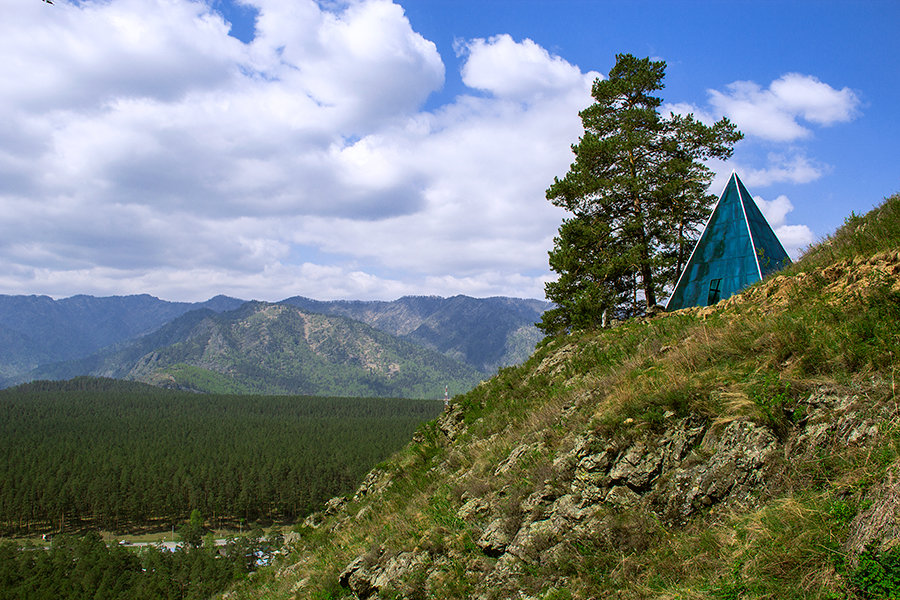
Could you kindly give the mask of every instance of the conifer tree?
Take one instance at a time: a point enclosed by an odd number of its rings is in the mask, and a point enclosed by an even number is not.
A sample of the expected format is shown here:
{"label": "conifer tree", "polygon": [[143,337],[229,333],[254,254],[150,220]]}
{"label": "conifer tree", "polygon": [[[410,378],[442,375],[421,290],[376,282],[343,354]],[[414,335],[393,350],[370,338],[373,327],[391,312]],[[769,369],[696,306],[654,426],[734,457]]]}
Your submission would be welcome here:
{"label": "conifer tree", "polygon": [[547,193],[548,200],[573,214],[562,225],[550,257],[550,266],[560,277],[546,286],[547,298],[558,306],[547,312],[539,326],[549,333],[601,325],[604,313],[621,318],[636,314],[657,304],[657,299],[673,284],[686,259],[694,231],[705,221],[715,197],[705,193],[714,173],[702,163],[709,158],[727,159],[731,156],[734,143],[744,137],[726,117],[708,127],[690,115],[660,115],[661,99],[653,94],[664,88],[665,62],[620,53],[607,79],[596,79],[591,92],[595,102],[580,113],[584,129],[583,137],[572,148],[576,159],[563,179],[555,178]]}

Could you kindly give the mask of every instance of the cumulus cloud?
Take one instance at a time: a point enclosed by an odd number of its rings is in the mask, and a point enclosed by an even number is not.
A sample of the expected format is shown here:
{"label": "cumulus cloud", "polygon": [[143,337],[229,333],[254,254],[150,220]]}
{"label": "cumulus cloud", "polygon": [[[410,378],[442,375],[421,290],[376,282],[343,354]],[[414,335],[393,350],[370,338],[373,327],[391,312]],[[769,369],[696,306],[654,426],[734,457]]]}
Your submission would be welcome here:
{"label": "cumulus cloud", "polygon": [[114,3],[89,2],[76,4],[60,3],[49,10],[39,3],[20,3],[13,9],[5,11],[1,45],[7,60],[0,62],[0,79],[4,90],[3,99],[8,108],[21,108],[24,115],[56,110],[66,111],[97,110],[103,103],[119,97],[151,97],[172,100],[193,89],[202,89],[217,85],[232,77],[241,43],[227,36],[227,23],[202,3],[155,0],[120,0]]}
{"label": "cumulus cloud", "polygon": [[542,196],[553,176],[564,172],[571,158],[568,145],[581,133],[577,112],[590,103],[590,84],[598,74],[584,72],[529,40],[515,41],[509,35],[464,42],[463,82],[473,90],[430,113],[421,110],[426,98],[444,84],[444,65],[434,44],[413,30],[401,7],[386,0],[331,4],[312,1],[247,0],[258,12],[254,39],[246,44],[228,35],[229,24],[207,4],[182,0],[90,0],[79,3],[24,3],[0,22],[0,87],[0,120],[8,125],[0,133],[0,286],[5,293],[152,293],[170,299],[200,299],[216,293],[271,300],[299,294],[321,297],[394,297],[407,293],[542,295],[546,255],[561,215]]}
{"label": "cumulus cloud", "polygon": [[770,202],[759,196],[753,197],[756,203],[792,259],[796,260],[802,250],[809,246],[814,240],[814,235],[810,228],[805,225],[786,225],[786,216],[795,208],[786,195],[779,195]]}
{"label": "cumulus cloud", "polygon": [[342,13],[324,11],[314,2],[285,2],[270,0],[250,3],[260,9],[257,25],[257,34],[250,49],[254,67],[265,77],[278,78],[301,90],[342,124],[363,127],[416,110],[430,93],[443,84],[444,66],[434,44],[412,30],[400,6],[386,0],[350,3]]}
{"label": "cumulus cloud", "polygon": [[[557,56],[553,56],[529,38],[517,43],[508,33],[485,40],[480,38],[465,42],[457,42],[457,52],[467,57],[462,73],[463,82],[469,87],[485,91],[497,97],[518,100],[529,100],[567,91],[582,84],[586,76],[575,66]],[[592,73],[591,78],[599,77],[599,73]]]}
{"label": "cumulus cloud", "polygon": [[793,260],[797,260],[804,250],[812,244],[815,238],[814,234],[808,226],[804,225],[783,225],[773,229],[775,232],[788,254]]}
{"label": "cumulus cloud", "polygon": [[828,171],[829,167],[811,159],[801,152],[788,155],[775,153],[769,153],[766,160],[766,166],[761,168],[744,168],[740,170],[745,174],[745,184],[753,186],[766,186],[777,183],[789,183],[800,184],[812,182],[820,178]]}
{"label": "cumulus cloud", "polygon": [[793,205],[785,195],[780,195],[773,200],[767,201],[761,197],[755,198],[756,203],[771,226],[776,227],[784,224],[786,215],[794,209]]}
{"label": "cumulus cloud", "polygon": [[812,76],[795,73],[789,73],[772,82],[766,90],[753,81],[737,81],[726,86],[726,91],[709,90],[710,103],[717,112],[728,117],[746,134],[760,137],[768,140],[783,142],[805,138],[811,135],[811,130],[802,124],[801,120],[823,126],[850,121],[858,115],[860,101],[856,93],[847,87],[838,90]]}

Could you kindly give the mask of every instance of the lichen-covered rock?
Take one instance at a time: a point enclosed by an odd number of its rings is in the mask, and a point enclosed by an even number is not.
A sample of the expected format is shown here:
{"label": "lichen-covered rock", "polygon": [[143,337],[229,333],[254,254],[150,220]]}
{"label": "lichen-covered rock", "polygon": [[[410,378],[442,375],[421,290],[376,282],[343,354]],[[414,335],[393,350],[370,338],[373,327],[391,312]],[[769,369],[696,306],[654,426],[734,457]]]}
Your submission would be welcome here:
{"label": "lichen-covered rock", "polygon": [[334,497],[327,501],[324,508],[324,514],[327,516],[335,515],[343,508],[346,503],[346,499],[342,497]]}
{"label": "lichen-covered rock", "polygon": [[627,486],[614,486],[609,491],[606,496],[604,501],[611,506],[618,508],[626,508],[634,505],[641,501],[641,496]]}
{"label": "lichen-covered rock", "polygon": [[556,544],[564,532],[560,530],[559,524],[555,523],[550,519],[546,519],[530,523],[520,528],[507,548],[507,552],[519,559],[528,562],[535,562],[542,551]]}
{"label": "lichen-covered rock", "polygon": [[471,520],[476,515],[486,512],[488,508],[488,503],[484,498],[478,497],[467,499],[459,509],[456,514],[461,519],[465,521]]}
{"label": "lichen-covered rock", "polygon": [[442,415],[438,418],[437,423],[438,429],[451,441],[460,435],[465,428],[464,415],[462,407],[458,405],[453,405]]}
{"label": "lichen-covered rock", "polygon": [[543,450],[543,444],[538,443],[536,444],[522,444],[514,448],[509,454],[496,468],[493,474],[496,477],[502,475],[516,466],[523,457],[530,452],[538,452]]}
{"label": "lichen-covered rock", "polygon": [[644,442],[640,441],[629,447],[626,451],[616,462],[608,474],[610,480],[616,484],[627,485],[635,490],[647,490],[652,482],[659,474],[662,465],[663,455],[656,449],[651,449]]}
{"label": "lichen-covered rock", "polygon": [[389,481],[385,473],[378,469],[372,469],[367,475],[353,496],[353,500],[357,501],[366,496],[373,493],[377,490],[383,489]]}
{"label": "lichen-covered rock", "polygon": [[817,449],[835,445],[843,446],[864,444],[875,438],[878,433],[877,422],[882,422],[890,416],[886,413],[870,414],[871,410],[861,408],[870,404],[855,395],[834,394],[827,391],[820,391],[812,394],[800,404],[795,412],[800,411],[803,427],[795,438],[788,441],[785,453],[789,456],[813,452]]}
{"label": "lichen-covered rock", "polygon": [[707,426],[699,419],[695,417],[686,417],[681,419],[668,428],[659,440],[659,445],[663,455],[662,470],[668,470],[678,466],[704,434]]}
{"label": "lichen-covered rock", "polygon": [[544,487],[525,498],[520,505],[520,510],[523,516],[526,521],[534,521],[546,512],[547,507],[551,505],[558,495],[552,486],[545,482]]}
{"label": "lichen-covered rock", "polygon": [[898,465],[895,464],[893,469],[889,472],[887,480],[874,488],[870,493],[870,506],[856,515],[850,526],[850,534],[843,548],[853,561],[872,542],[878,547],[895,545],[900,539],[900,477],[898,477]]}
{"label": "lichen-covered rock", "polygon": [[556,499],[549,511],[550,518],[559,521],[570,523],[580,521],[584,516],[586,511],[572,494],[566,494]]}
{"label": "lichen-covered rock", "polygon": [[365,555],[359,557],[353,561],[343,570],[339,576],[339,582],[342,587],[349,589],[359,598],[364,600],[374,595],[377,591],[374,585],[375,574],[372,568],[374,564],[373,556]]}
{"label": "lichen-covered rock", "polygon": [[490,522],[476,543],[487,556],[498,557],[504,553],[512,539],[512,535],[509,530],[509,525],[505,519],[499,518]]}
{"label": "lichen-covered rock", "polygon": [[426,558],[422,554],[411,552],[404,552],[394,555],[387,553],[383,547],[378,547],[352,561],[342,572],[339,577],[340,585],[348,589],[358,598],[364,600],[377,598],[380,592],[387,591],[396,596],[407,597],[411,591],[408,581],[410,575],[422,569]]}
{"label": "lichen-covered rock", "polygon": [[697,461],[685,461],[682,465],[671,470],[649,496],[651,508],[666,521],[673,524],[681,523],[689,516],[703,507],[712,505],[730,498],[742,502],[752,488],[763,481],[763,467],[772,460],[777,451],[777,438],[769,429],[748,420],[738,419],[730,422],[726,425],[712,428],[708,431],[700,448]]}
{"label": "lichen-covered rock", "polygon": [[612,461],[610,449],[598,453],[585,456],[579,460],[575,468],[571,484],[571,491],[579,496],[583,503],[593,503],[599,501],[605,494],[610,484],[609,470]]}

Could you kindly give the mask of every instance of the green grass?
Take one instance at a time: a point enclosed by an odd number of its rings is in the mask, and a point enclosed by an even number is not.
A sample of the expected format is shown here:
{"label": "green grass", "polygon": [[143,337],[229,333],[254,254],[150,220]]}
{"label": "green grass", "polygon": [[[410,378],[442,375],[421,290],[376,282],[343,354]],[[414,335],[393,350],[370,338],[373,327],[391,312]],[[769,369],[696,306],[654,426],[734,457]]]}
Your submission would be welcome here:
{"label": "green grass", "polygon": [[202,390],[206,393],[219,394],[251,394],[253,390],[229,377],[216,372],[191,365],[179,363],[165,369],[164,373],[174,378],[174,386],[183,389]]}
{"label": "green grass", "polygon": [[795,265],[788,268],[788,273],[795,273],[805,269],[821,268],[845,260],[849,260],[861,256],[869,256],[879,252],[897,249],[900,238],[900,193],[886,198],[865,215],[850,214],[845,220],[843,226],[831,235],[809,248]]}

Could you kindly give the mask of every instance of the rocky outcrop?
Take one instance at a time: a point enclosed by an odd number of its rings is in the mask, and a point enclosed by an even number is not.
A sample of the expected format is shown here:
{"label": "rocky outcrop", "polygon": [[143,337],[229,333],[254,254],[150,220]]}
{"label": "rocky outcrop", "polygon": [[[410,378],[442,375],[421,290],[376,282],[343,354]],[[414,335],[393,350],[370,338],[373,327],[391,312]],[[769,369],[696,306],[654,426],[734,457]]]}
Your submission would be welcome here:
{"label": "rocky outcrop", "polygon": [[725,425],[708,429],[695,457],[702,457],[706,452],[710,453],[706,460],[686,461],[671,470],[648,498],[655,513],[669,524],[683,524],[689,516],[701,509],[725,501],[749,503],[751,492],[764,481],[766,469],[777,453],[777,439],[769,429],[746,420],[736,420]]}
{"label": "rocky outcrop", "polygon": [[[605,543],[628,552],[648,543],[618,523],[622,519],[643,519],[668,527],[681,527],[699,514],[751,507],[765,500],[767,483],[788,462],[839,444],[860,444],[878,435],[877,421],[885,415],[859,409],[857,397],[821,390],[796,405],[795,427],[781,436],[760,421],[744,417],[711,421],[695,415],[680,418],[667,412],[664,426],[646,431],[626,420],[615,433],[581,432],[549,449],[543,441],[521,441],[490,469],[489,480],[511,482],[477,496],[462,495],[453,515],[464,523],[474,545],[483,555],[481,592],[474,597],[494,598],[498,589],[509,589],[530,567],[565,563],[573,548],[583,543]],[[468,560],[450,550],[420,547],[390,550],[378,545],[346,565],[339,582],[359,598],[410,597],[423,593],[446,565]],[[896,526],[900,510],[900,468],[880,487],[869,508],[857,516],[847,550],[858,554],[871,540],[900,539],[900,530]],[[516,491],[515,469],[534,456],[550,456],[547,478],[526,494]],[[461,411],[450,409],[436,425],[450,447],[464,429]],[[370,476],[357,493],[355,500],[379,486],[378,477]],[[463,481],[470,473],[450,473],[451,480]]]}
{"label": "rocky outcrop", "polygon": [[352,562],[341,574],[339,579],[340,585],[351,590],[358,598],[365,599],[376,598],[379,591],[388,588],[402,597],[409,597],[414,590],[414,584],[407,584],[404,580],[412,573],[420,569],[423,562],[423,556],[412,552],[405,552],[395,555],[386,552],[384,548],[379,547]]}

